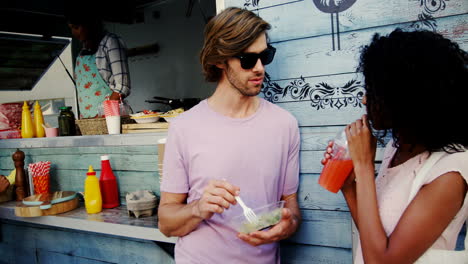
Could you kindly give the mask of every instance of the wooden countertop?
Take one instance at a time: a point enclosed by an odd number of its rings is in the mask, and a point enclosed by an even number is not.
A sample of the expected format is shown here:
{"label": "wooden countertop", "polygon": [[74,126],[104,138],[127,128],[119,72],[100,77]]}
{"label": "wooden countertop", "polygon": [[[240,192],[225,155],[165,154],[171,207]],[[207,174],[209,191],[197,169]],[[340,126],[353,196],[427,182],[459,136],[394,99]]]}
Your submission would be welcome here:
{"label": "wooden countertop", "polygon": [[171,243],[176,243],[177,237],[167,237],[158,230],[157,225],[157,216],[143,217],[139,218],[129,217],[125,206],[121,206],[113,209],[104,209],[101,213],[88,215],[82,203],[77,209],[58,215],[52,216],[30,217],[19,217],[15,216],[14,209],[17,202],[12,201],[0,203],[0,218],[16,221],[71,229],[132,238]]}
{"label": "wooden countertop", "polygon": [[167,132],[155,132],[151,133],[126,134],[110,135],[98,135],[76,136],[55,137],[49,138],[36,138],[14,139],[4,139],[0,140],[0,148],[39,148],[62,147],[86,147],[109,146],[122,146],[153,145],[157,145],[159,139],[167,138]]}

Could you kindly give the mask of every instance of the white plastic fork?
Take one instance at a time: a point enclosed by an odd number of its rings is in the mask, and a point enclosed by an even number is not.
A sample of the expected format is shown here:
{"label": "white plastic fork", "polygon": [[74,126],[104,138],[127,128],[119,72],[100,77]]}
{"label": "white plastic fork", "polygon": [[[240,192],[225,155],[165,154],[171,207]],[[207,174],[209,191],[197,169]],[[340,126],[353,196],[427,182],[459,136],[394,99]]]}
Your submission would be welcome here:
{"label": "white plastic fork", "polygon": [[252,209],[246,206],[239,196],[235,196],[236,201],[240,204],[243,210],[243,213],[247,220],[251,223],[253,223],[258,222],[258,218],[257,216]]}

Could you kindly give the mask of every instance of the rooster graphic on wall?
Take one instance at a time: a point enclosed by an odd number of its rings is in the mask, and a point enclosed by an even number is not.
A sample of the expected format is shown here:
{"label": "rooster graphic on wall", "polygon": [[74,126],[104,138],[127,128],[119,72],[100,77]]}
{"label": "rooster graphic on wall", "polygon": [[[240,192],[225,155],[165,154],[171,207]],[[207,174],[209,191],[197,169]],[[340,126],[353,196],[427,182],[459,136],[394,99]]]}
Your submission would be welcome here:
{"label": "rooster graphic on wall", "polygon": [[344,11],[350,8],[357,0],[312,0],[315,5],[320,11],[325,13],[329,13],[331,18],[332,42],[332,49],[335,50],[335,19],[336,21],[336,35],[337,49],[340,50],[340,40],[339,17],[339,13]]}

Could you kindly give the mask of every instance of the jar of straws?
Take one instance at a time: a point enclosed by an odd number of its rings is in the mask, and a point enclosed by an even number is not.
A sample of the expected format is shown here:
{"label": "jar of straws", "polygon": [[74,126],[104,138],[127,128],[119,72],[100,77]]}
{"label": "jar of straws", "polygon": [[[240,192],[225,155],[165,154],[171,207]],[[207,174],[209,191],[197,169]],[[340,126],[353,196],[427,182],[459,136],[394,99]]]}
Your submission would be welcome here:
{"label": "jar of straws", "polygon": [[50,168],[51,162],[49,161],[40,161],[38,162],[29,164],[28,166],[28,170],[29,174],[32,179],[32,181],[34,188],[34,194],[49,193],[50,191]]}

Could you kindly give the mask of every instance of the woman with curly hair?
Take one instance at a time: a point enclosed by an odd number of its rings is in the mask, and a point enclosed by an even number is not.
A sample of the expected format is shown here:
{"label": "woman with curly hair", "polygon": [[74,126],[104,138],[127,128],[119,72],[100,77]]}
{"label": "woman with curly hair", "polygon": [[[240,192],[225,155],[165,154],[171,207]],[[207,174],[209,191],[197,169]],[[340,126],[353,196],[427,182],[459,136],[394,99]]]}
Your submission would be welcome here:
{"label": "woman with curly hair", "polygon": [[[366,86],[366,95],[363,99],[368,114],[347,126],[345,130],[354,167],[341,190],[345,198],[360,234],[360,239],[355,258],[355,263],[412,263],[429,255],[428,249],[454,250],[458,234],[468,216],[468,199],[467,195],[468,167],[468,132],[464,128],[468,83],[467,53],[459,48],[457,44],[436,33],[427,31],[404,32],[398,29],[387,36],[375,35],[371,43],[362,49],[359,69],[364,75]],[[381,140],[389,131],[393,139],[387,144],[379,173],[375,179],[376,136]],[[331,158],[331,142],[325,154],[324,164]]]}

